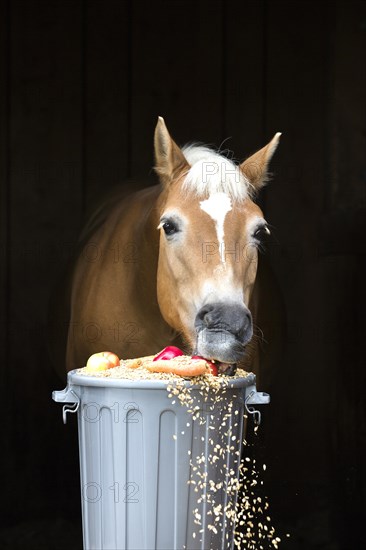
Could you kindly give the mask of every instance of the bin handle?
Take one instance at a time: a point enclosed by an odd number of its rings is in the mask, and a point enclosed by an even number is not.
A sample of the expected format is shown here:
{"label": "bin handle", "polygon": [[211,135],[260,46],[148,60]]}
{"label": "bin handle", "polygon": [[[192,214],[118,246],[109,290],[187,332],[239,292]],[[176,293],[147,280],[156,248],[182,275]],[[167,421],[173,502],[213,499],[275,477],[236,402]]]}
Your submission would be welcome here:
{"label": "bin handle", "polygon": [[251,386],[246,388],[245,407],[246,411],[253,416],[253,418],[255,425],[259,426],[261,422],[261,412],[252,405],[268,404],[270,401],[270,394],[263,392],[257,392],[256,388],[255,386]]}
{"label": "bin handle", "polygon": [[[79,408],[80,400],[75,391],[68,386],[63,390],[57,391],[52,391],[52,397],[54,401],[64,403],[66,404],[63,406],[62,413],[63,423],[66,424],[67,420],[67,413],[75,413]],[[68,404],[72,404],[71,406]]]}

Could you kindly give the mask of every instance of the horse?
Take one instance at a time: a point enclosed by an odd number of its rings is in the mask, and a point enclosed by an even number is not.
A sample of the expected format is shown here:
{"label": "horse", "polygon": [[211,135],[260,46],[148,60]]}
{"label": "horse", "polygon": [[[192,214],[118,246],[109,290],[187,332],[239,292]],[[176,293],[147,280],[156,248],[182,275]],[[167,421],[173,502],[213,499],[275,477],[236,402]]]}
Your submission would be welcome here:
{"label": "horse", "polygon": [[237,365],[259,374],[261,348],[269,337],[260,321],[262,309],[278,310],[269,278],[259,253],[263,239],[270,233],[269,225],[255,200],[259,191],[267,183],[269,163],[278,145],[281,133],[277,133],[267,145],[239,164],[217,151],[204,145],[192,144],[180,148],[172,138],[163,119],[159,116],[154,135],[155,169],[160,183],[111,200],[101,207],[91,219],[82,236],[82,245],[74,266],[69,288],[69,310],[66,339],[66,371],[84,366],[89,356],[97,351],[110,350],[123,359],[155,354],[168,345],[177,345],[190,355],[198,355],[216,362],[221,373],[233,374]]}

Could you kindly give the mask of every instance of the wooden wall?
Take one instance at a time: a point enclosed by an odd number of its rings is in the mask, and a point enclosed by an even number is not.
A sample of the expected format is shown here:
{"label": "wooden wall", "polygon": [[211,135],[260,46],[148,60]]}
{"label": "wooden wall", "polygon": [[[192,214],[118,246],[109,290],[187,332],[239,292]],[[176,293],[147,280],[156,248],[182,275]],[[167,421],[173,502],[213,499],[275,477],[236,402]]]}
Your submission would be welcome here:
{"label": "wooden wall", "polygon": [[75,421],[63,427],[60,408],[51,401],[50,392],[63,385],[50,365],[47,349],[47,307],[52,288],[72,253],[84,215],[96,197],[128,177],[148,177],[152,167],[152,135],[158,114],[163,116],[179,144],[194,139],[218,145],[223,141],[240,159],[266,143],[277,130],[284,134],[273,164],[274,178],[260,199],[276,238],[269,252],[283,295],[287,316],[287,344],[283,362],[278,366],[272,404],[263,415],[270,436],[260,450],[269,467],[265,479],[271,493],[274,522],[281,533],[292,533],[282,548],[344,550],[359,549],[366,540],[363,530],[366,492],[365,469],[366,460],[365,363],[361,349],[365,339],[365,292],[364,288],[366,175],[366,2],[359,0],[325,2],[270,0],[159,0],[149,3],[137,0],[0,0],[0,338],[2,354],[3,464],[0,548],[31,548],[30,530],[38,549],[40,533],[56,539],[61,548],[72,547],[80,547]]}

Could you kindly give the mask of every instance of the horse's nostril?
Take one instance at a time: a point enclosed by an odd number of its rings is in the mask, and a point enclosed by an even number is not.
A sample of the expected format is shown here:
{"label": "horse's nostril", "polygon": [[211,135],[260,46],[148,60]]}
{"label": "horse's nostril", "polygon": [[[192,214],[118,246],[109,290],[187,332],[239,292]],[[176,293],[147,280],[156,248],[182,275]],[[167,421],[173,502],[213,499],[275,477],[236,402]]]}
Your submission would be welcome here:
{"label": "horse's nostril", "polygon": [[204,315],[203,320],[204,323],[208,328],[213,325],[214,319],[212,313],[209,312]]}
{"label": "horse's nostril", "polygon": [[245,315],[244,321],[243,326],[244,324],[244,331],[248,330],[248,328],[250,328],[252,320],[251,317],[251,315],[248,311]]}
{"label": "horse's nostril", "polygon": [[213,317],[212,313],[213,307],[209,305],[203,306],[197,315],[198,320],[202,321],[208,328],[213,322]]}

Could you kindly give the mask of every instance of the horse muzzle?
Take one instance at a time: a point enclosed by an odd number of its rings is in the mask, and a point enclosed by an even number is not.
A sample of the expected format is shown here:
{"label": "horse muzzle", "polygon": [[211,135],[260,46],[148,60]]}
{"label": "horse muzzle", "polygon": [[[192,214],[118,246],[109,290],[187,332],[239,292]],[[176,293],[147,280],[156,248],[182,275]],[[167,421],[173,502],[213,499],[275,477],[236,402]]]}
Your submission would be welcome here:
{"label": "horse muzzle", "polygon": [[245,347],[251,339],[253,335],[253,327],[251,314],[247,307],[243,304],[229,304],[217,302],[205,304],[197,313],[195,321],[195,327],[197,336],[196,343],[196,353],[201,356],[219,362],[221,366],[220,370],[232,374],[236,367],[230,368],[230,366],[235,364],[244,358],[245,351]]}

